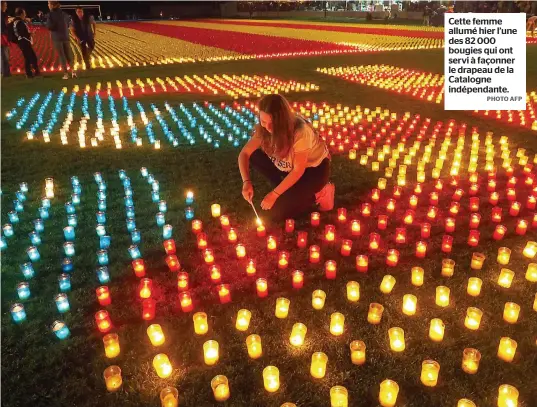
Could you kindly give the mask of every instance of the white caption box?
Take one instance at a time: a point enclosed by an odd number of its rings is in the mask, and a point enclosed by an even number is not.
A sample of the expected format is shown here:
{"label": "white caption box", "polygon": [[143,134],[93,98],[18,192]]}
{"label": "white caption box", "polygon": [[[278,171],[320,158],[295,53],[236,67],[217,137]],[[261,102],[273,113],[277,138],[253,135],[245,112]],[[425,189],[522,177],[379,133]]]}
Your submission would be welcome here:
{"label": "white caption box", "polygon": [[526,110],[526,35],[525,26],[526,22],[524,13],[445,13],[445,50],[444,54],[445,94],[445,110]]}

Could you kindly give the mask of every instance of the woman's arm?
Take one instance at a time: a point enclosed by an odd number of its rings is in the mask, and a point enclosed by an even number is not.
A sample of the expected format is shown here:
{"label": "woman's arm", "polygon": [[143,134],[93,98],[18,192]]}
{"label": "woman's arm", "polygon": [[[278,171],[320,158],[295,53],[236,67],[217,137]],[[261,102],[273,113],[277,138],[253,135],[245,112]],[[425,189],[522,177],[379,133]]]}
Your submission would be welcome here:
{"label": "woman's arm", "polygon": [[309,151],[304,151],[297,154],[296,152],[293,163],[293,168],[277,187],[273,190],[278,196],[281,195],[294,185],[302,176],[305,172]]}
{"label": "woman's arm", "polygon": [[254,151],[258,149],[261,145],[261,140],[257,138],[253,137],[245,144],[240,153],[238,159],[239,170],[242,178],[243,182],[250,180],[249,167],[249,161],[250,157]]}

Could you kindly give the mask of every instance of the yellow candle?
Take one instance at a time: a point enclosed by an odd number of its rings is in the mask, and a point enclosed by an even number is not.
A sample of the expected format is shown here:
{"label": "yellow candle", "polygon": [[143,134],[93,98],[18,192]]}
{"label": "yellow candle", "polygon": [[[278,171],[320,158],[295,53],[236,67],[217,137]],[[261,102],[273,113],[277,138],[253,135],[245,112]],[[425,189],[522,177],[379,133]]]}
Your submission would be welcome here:
{"label": "yellow candle", "polygon": [[170,376],[172,372],[172,366],[168,357],[166,354],[157,354],[153,360],[153,366],[157,374],[161,378],[166,378]]}
{"label": "yellow candle", "polygon": [[263,373],[264,386],[267,391],[272,393],[277,391],[280,388],[279,369],[274,366],[268,366],[264,368]]}
{"label": "yellow candle", "polygon": [[511,302],[507,302],[504,307],[503,319],[507,322],[513,324],[517,322],[519,317],[520,310],[520,306],[518,304]]}
{"label": "yellow candle", "polygon": [[517,407],[518,403],[519,391],[513,386],[505,384],[499,386],[498,396],[498,400],[497,407]]}
{"label": "yellow candle", "polygon": [[472,296],[476,297],[480,295],[482,284],[482,280],[476,277],[472,277],[468,279],[467,293]]}
{"label": "yellow candle", "polygon": [[502,268],[499,275],[497,283],[500,286],[506,288],[510,288],[511,285],[514,278],[514,273],[511,269]]}
{"label": "yellow candle", "polygon": [[404,330],[401,328],[397,327],[393,327],[388,330],[391,350],[395,352],[401,352],[405,350],[405,345]]}
{"label": "yellow candle", "polygon": [[485,255],[482,253],[474,252],[472,255],[471,264],[471,268],[475,270],[481,270],[485,259]]}
{"label": "yellow candle", "polygon": [[236,325],[236,329],[240,331],[244,331],[248,330],[251,318],[251,313],[249,310],[245,309],[240,309],[237,314]]}
{"label": "yellow candle", "polygon": [[405,294],[403,297],[403,314],[408,315],[414,315],[416,312],[416,304],[418,303],[418,299],[415,295],[409,294]]}
{"label": "yellow candle", "polygon": [[290,337],[290,343],[294,346],[300,346],[304,344],[304,342],[305,336],[307,332],[307,328],[304,324],[300,323],[295,323],[293,326],[292,331]]}
{"label": "yellow candle", "polygon": [[352,363],[356,365],[361,365],[365,363],[366,359],[366,346],[364,342],[359,340],[353,340],[350,345],[351,359]]}
{"label": "yellow candle", "polygon": [[345,317],[342,313],[338,312],[334,312],[330,317],[330,333],[335,336],[339,336],[343,334],[344,329],[345,325]]}
{"label": "yellow candle", "polygon": [[208,330],[207,314],[203,312],[198,312],[193,315],[194,329],[196,334],[199,335],[207,334]]}
{"label": "yellow candle", "polygon": [[479,328],[481,320],[483,313],[480,309],[473,307],[468,307],[467,310],[465,321],[465,325],[468,329],[472,330],[476,330]]}
{"label": "yellow candle", "polygon": [[469,374],[475,374],[478,370],[481,357],[480,353],[477,349],[471,348],[465,348],[463,352],[462,367],[463,371]]}
{"label": "yellow candle", "polygon": [[253,359],[257,359],[262,356],[262,347],[261,338],[259,335],[254,334],[250,335],[246,338],[246,343],[249,356]]}
{"label": "yellow candle", "polygon": [[215,218],[220,217],[221,209],[220,205],[215,203],[211,205],[211,213],[213,218]]}
{"label": "yellow candle", "polygon": [[276,301],[275,316],[278,318],[283,319],[287,318],[289,310],[290,300],[282,297],[283,298],[278,298]]}
{"label": "yellow candle", "polygon": [[510,259],[511,251],[509,248],[503,247],[498,248],[497,262],[502,265],[506,265],[508,264]]}
{"label": "yellow candle", "polygon": [[476,407],[476,404],[472,401],[468,399],[464,398],[459,400],[458,399],[457,407]]}
{"label": "yellow candle", "polygon": [[117,334],[111,333],[112,334],[108,334],[103,337],[103,341],[105,349],[105,354],[107,358],[113,358],[119,355],[120,351],[119,339]]}
{"label": "yellow candle", "polygon": [[439,286],[437,287],[436,288],[436,305],[440,306],[441,307],[446,307],[449,305],[450,299],[450,289],[447,287],[443,286]]}
{"label": "yellow candle", "polygon": [[208,340],[210,341],[206,341],[203,345],[204,356],[204,360],[206,365],[211,366],[217,363],[219,359],[219,345],[217,341],[213,340]]}
{"label": "yellow candle", "polygon": [[529,282],[537,282],[537,263],[530,263],[528,266],[525,277]]}
{"label": "yellow candle", "polygon": [[376,303],[371,303],[369,307],[368,315],[367,319],[370,324],[380,324],[381,321],[384,308],[383,305]]}
{"label": "yellow candle", "polygon": [[106,387],[109,392],[114,392],[118,390],[122,385],[122,381],[121,370],[119,366],[113,365],[108,367],[104,370],[103,375],[105,381]]}
{"label": "yellow candle", "polygon": [[211,389],[212,387],[214,397],[216,401],[221,402],[228,400],[230,396],[230,392],[228,380],[226,376],[222,375],[216,375],[211,381]]}
{"label": "yellow candle", "polygon": [[153,346],[158,346],[162,345],[165,341],[165,337],[161,327],[159,324],[151,324],[147,329],[147,333],[150,340]]}
{"label": "yellow candle", "polygon": [[174,387],[168,386],[161,390],[160,395],[161,403],[161,407],[177,407],[179,403],[178,390]]}
{"label": "yellow candle", "polygon": [[454,273],[455,261],[451,259],[444,259],[442,260],[442,264],[441,275],[444,277],[452,277]]}
{"label": "yellow candle", "polygon": [[380,291],[385,294],[390,294],[396,282],[396,278],[390,275],[385,275],[380,285]]}
{"label": "yellow candle", "polygon": [[535,295],[533,306],[533,310],[537,312],[537,292]]}
{"label": "yellow candle", "polygon": [[537,254],[537,242],[533,241],[528,241],[526,244],[525,248],[523,250],[523,255],[528,258],[533,259]]}
{"label": "yellow candle", "polygon": [[320,290],[315,290],[312,294],[312,305],[315,310],[319,310],[323,309],[325,302],[326,297],[326,293],[324,291]]}
{"label": "yellow candle", "polygon": [[385,379],[380,385],[379,397],[379,401],[382,407],[394,407],[396,403],[399,391],[399,385],[394,381],[389,379]]}
{"label": "yellow candle", "polygon": [[439,363],[433,360],[426,360],[422,362],[421,378],[420,376],[422,384],[429,387],[433,387],[437,384],[440,367]]}
{"label": "yellow candle", "polygon": [[290,402],[286,402],[284,403],[279,407],[297,407],[295,403]]}
{"label": "yellow candle", "polygon": [[424,279],[424,269],[420,267],[413,267],[411,271],[411,281],[413,285],[418,287],[423,285]]}
{"label": "yellow candle", "polygon": [[435,318],[430,321],[430,325],[429,334],[430,339],[436,342],[440,342],[443,340],[445,328],[445,325],[441,319]]}
{"label": "yellow candle", "polygon": [[511,362],[515,355],[517,347],[517,342],[509,337],[501,337],[500,341],[497,354],[499,358],[507,362]]}
{"label": "yellow candle", "polygon": [[348,392],[346,388],[342,386],[333,386],[330,390],[331,407],[348,407]]}
{"label": "yellow candle", "polygon": [[326,369],[328,358],[326,354],[322,352],[315,352],[312,356],[310,371],[311,376],[315,378],[324,378],[326,373]]}
{"label": "yellow candle", "polygon": [[355,302],[357,302],[360,298],[360,286],[358,282],[354,281],[349,281],[346,286],[347,290],[347,297],[348,301]]}

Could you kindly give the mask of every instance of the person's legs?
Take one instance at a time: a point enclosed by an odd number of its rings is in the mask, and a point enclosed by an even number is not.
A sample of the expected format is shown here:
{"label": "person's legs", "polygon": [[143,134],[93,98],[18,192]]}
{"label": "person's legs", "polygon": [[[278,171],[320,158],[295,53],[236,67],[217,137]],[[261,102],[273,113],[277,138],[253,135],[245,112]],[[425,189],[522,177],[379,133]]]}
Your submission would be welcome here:
{"label": "person's legs", "polygon": [[73,68],[73,55],[69,41],[64,41],[63,43],[62,41],[62,46],[65,57],[65,58],[72,70]]}
{"label": "person's legs", "polygon": [[88,48],[88,43],[85,41],[81,41],[80,44],[81,51],[82,55],[85,65],[86,69],[90,69],[89,58],[89,54],[90,52]]}
{"label": "person's legs", "polygon": [[1,72],[3,77],[7,77],[11,76],[10,70],[9,57],[9,47],[7,46],[2,46],[1,49]]}
{"label": "person's legs", "polygon": [[35,51],[31,45],[30,46],[29,54],[30,60],[30,62],[33,67],[35,75],[40,75],[40,70],[38,64],[38,59],[36,54]]}
{"label": "person's legs", "polygon": [[276,167],[271,160],[261,149],[257,149],[250,157],[250,165],[258,171],[269,180],[273,187],[277,186],[283,179],[287,174]]}
{"label": "person's legs", "polygon": [[61,41],[53,41],[53,46],[56,51],[57,52],[59,57],[60,63],[65,74],[66,72],[67,74],[67,57],[64,51],[63,42]]}
{"label": "person's legs", "polygon": [[24,40],[18,42],[18,45],[23,55],[25,63],[25,69],[27,77],[33,77],[32,66],[33,59],[32,58],[32,50],[31,45],[28,41]]}

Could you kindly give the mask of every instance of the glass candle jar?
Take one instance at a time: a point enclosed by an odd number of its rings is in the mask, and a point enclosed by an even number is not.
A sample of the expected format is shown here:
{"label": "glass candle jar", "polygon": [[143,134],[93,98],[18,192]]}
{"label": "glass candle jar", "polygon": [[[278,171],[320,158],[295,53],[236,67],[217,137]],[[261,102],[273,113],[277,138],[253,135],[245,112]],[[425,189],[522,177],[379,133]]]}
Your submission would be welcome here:
{"label": "glass candle jar", "polygon": [[290,302],[290,300],[286,298],[281,297],[276,300],[275,312],[275,316],[280,319],[284,319],[287,318],[289,310]]}
{"label": "glass candle jar", "polygon": [[168,378],[172,374],[173,370],[170,360],[166,354],[161,353],[156,355],[153,359],[153,366],[157,374],[161,378]]}
{"label": "glass candle jar", "polygon": [[113,392],[118,391],[122,384],[121,368],[118,366],[113,365],[108,367],[104,371],[103,376],[105,381],[106,387],[109,392]]}
{"label": "glass candle jar", "polygon": [[194,330],[197,335],[203,335],[207,333],[208,331],[208,327],[207,314],[203,312],[196,312],[193,316]]}
{"label": "glass candle jar", "polygon": [[384,309],[383,305],[376,303],[371,303],[369,307],[369,309],[367,319],[370,324],[378,325],[381,322],[382,316]]}
{"label": "glass candle jar", "polygon": [[454,273],[455,261],[451,259],[443,259],[442,262],[441,275],[444,277],[452,277]]}
{"label": "glass candle jar", "polygon": [[220,375],[216,375],[211,381],[211,389],[212,387],[214,397],[216,401],[221,402],[228,400],[230,396],[230,390],[228,380],[226,376]]}
{"label": "glass candle jar", "polygon": [[445,307],[449,306],[450,300],[450,290],[448,287],[444,286],[437,286],[436,289],[436,305],[441,307]]}
{"label": "glass candle jar", "polygon": [[70,306],[68,298],[66,294],[62,293],[55,296],[55,301],[58,312],[63,313],[67,312],[70,310]]}
{"label": "glass candle jar", "polygon": [[120,350],[119,339],[118,335],[114,333],[106,334],[103,338],[103,342],[105,350],[105,356],[108,358],[113,358],[117,357],[120,353]]}
{"label": "glass candle jar", "polygon": [[497,282],[498,285],[504,288],[510,288],[513,280],[514,278],[514,273],[511,269],[501,268],[499,276]]}
{"label": "glass candle jar", "polygon": [[389,379],[385,379],[380,385],[379,397],[379,401],[382,407],[394,407],[397,401],[398,394],[399,392],[399,388],[398,384],[394,381]]}
{"label": "glass candle jar", "polygon": [[310,373],[312,377],[320,379],[325,377],[327,364],[328,360],[328,356],[322,352],[315,352],[312,356],[310,368]]}
{"label": "glass candle jar", "polygon": [[301,346],[304,344],[305,336],[307,332],[307,328],[304,324],[300,323],[295,323],[293,326],[292,331],[290,337],[290,344],[296,347]]}
{"label": "glass candle jar", "polygon": [[11,306],[10,310],[11,316],[13,321],[18,324],[21,323],[26,320],[26,313],[24,307],[24,305],[20,303],[16,303]]}
{"label": "glass candle jar", "polygon": [[469,374],[475,374],[478,370],[481,357],[481,353],[477,349],[471,348],[465,348],[463,352],[462,367],[463,371]]}
{"label": "glass candle jar", "polygon": [[331,407],[348,407],[348,392],[346,388],[342,386],[334,386],[330,389],[330,393]]}
{"label": "glass candle jar", "polygon": [[480,309],[473,307],[468,307],[465,319],[465,327],[471,330],[476,330],[479,328],[481,321],[483,313]]}
{"label": "glass candle jar", "polygon": [[509,322],[507,323],[513,324],[517,322],[519,317],[520,309],[520,305],[517,304],[513,302],[506,302],[504,308],[503,317],[504,321]]}
{"label": "glass candle jar", "polygon": [[468,279],[467,293],[472,296],[476,297],[480,295],[482,284],[482,280],[476,277],[472,277]]}
{"label": "glass candle jar", "polygon": [[351,360],[353,364],[357,365],[361,365],[365,363],[366,359],[366,346],[364,342],[359,340],[355,340],[351,342],[350,346]]}
{"label": "glass candle jar", "polygon": [[380,285],[380,291],[385,294],[390,294],[396,282],[396,278],[390,275],[385,275]]}
{"label": "glass candle jar", "polygon": [[240,331],[244,331],[248,330],[251,318],[251,313],[249,310],[245,309],[240,309],[237,314],[236,323],[236,329]]}
{"label": "glass candle jar", "polygon": [[413,295],[409,294],[405,294],[403,298],[402,308],[402,312],[406,315],[410,316],[415,315],[417,307],[417,297]]}
{"label": "glass candle jar", "polygon": [[472,255],[471,264],[471,268],[475,270],[481,270],[485,259],[485,255],[482,253],[474,252]]}
{"label": "glass candle jar", "polygon": [[292,285],[294,289],[300,289],[303,287],[304,281],[304,274],[303,272],[299,270],[295,270],[292,274]]}
{"label": "glass candle jar", "polygon": [[392,351],[397,352],[401,352],[405,350],[405,343],[404,330],[401,328],[397,327],[393,327],[388,330],[388,331],[390,343],[390,347]]}
{"label": "glass candle jar", "polygon": [[497,355],[499,358],[506,362],[512,362],[514,358],[516,352],[517,346],[517,342],[509,337],[501,337],[499,345]]}
{"label": "glass candle jar", "polygon": [[358,255],[356,258],[356,267],[357,271],[362,272],[362,273],[367,272],[368,268],[368,256],[364,255]]}
{"label": "glass candle jar", "polygon": [[437,384],[440,367],[439,363],[433,360],[426,360],[422,362],[421,378],[420,378],[423,385],[430,387],[435,387]]}
{"label": "glass candle jar", "polygon": [[347,297],[348,301],[355,302],[357,302],[360,298],[360,286],[358,282],[354,281],[349,281],[346,286],[347,292]]}
{"label": "glass candle jar", "polygon": [[424,277],[424,269],[420,267],[413,267],[411,270],[411,279],[412,285],[419,287],[423,285]]}
{"label": "glass candle jar", "polygon": [[263,371],[263,378],[265,390],[269,392],[275,392],[279,389],[280,385],[279,370],[276,366],[266,366]]}
{"label": "glass candle jar", "polygon": [[29,284],[28,282],[21,282],[17,284],[17,294],[19,299],[21,300],[25,300],[29,298],[31,294]]}
{"label": "glass candle jar", "polygon": [[254,334],[247,336],[246,341],[247,349],[249,357],[253,359],[257,359],[261,357],[262,355],[262,344],[260,336],[255,334]]}
{"label": "glass candle jar", "polygon": [[498,250],[497,260],[498,264],[504,265],[508,264],[510,260],[511,250],[508,248],[504,247],[500,247]]}
{"label": "glass candle jar", "polygon": [[70,335],[70,331],[66,324],[64,322],[56,320],[51,326],[52,330],[58,339],[62,340],[68,338]]}
{"label": "glass candle jar", "polygon": [[322,310],[324,306],[326,298],[326,294],[324,291],[320,290],[315,290],[312,294],[312,307],[316,310]]}
{"label": "glass candle jar", "polygon": [[504,385],[499,386],[498,394],[498,398],[497,407],[517,407],[518,405],[519,391],[513,386],[506,384],[502,384]]}
{"label": "glass candle jar", "polygon": [[157,324],[151,324],[147,329],[147,334],[149,338],[152,345],[156,347],[160,346],[161,345],[165,342],[165,336],[162,330],[162,329],[161,325]]}
{"label": "glass candle jar", "polygon": [[162,389],[160,393],[161,407],[178,407],[179,403],[179,399],[178,390],[174,387],[168,386],[163,389]]}
{"label": "glass candle jar", "polygon": [[217,341],[213,340],[208,340],[210,341],[206,341],[203,345],[204,357],[204,361],[206,365],[211,366],[217,363],[219,359],[219,345]]}
{"label": "glass candle jar", "polygon": [[442,320],[438,318],[435,318],[430,321],[429,335],[430,339],[434,341],[435,342],[440,342],[443,340],[445,328],[445,325]]}
{"label": "glass candle jar", "polygon": [[339,336],[343,334],[344,330],[344,323],[345,319],[344,315],[338,312],[336,312],[331,314],[330,330],[331,334],[335,336]]}

